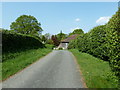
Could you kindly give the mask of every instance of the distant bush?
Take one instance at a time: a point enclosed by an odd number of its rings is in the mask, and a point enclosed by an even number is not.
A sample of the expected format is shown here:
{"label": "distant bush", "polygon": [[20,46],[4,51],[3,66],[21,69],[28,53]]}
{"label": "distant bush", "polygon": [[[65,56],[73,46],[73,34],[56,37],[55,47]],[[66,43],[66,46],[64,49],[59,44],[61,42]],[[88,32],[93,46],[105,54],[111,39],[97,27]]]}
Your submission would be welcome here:
{"label": "distant bush", "polygon": [[63,50],[63,48],[59,48],[58,50]]}
{"label": "distant bush", "polygon": [[52,44],[45,44],[45,47],[49,49],[53,49],[54,45]]}

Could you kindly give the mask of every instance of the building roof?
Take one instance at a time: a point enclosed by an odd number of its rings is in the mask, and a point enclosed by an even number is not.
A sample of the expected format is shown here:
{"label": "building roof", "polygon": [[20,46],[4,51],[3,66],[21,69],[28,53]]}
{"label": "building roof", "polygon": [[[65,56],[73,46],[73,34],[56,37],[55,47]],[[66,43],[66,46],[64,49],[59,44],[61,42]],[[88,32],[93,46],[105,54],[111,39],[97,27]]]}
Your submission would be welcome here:
{"label": "building roof", "polygon": [[66,43],[65,42],[69,43],[70,41],[75,39],[79,34],[75,34],[73,35],[72,35],[65,39],[60,42]]}

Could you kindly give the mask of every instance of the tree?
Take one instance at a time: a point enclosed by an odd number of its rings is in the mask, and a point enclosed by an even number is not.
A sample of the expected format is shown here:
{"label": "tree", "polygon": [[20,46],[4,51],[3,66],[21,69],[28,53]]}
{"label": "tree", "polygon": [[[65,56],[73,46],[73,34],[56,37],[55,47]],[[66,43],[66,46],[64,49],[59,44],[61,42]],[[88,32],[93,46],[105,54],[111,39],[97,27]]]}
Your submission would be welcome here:
{"label": "tree", "polygon": [[54,45],[57,46],[60,44],[60,43],[56,35],[52,35],[51,39]]}
{"label": "tree", "polygon": [[34,16],[28,15],[22,15],[16,19],[14,23],[13,21],[10,26],[10,29],[13,30],[18,33],[25,34],[37,35],[43,31],[41,27],[41,25]]}
{"label": "tree", "polygon": [[84,32],[82,29],[76,29],[71,33],[68,35],[80,34],[80,35],[85,33]]}
{"label": "tree", "polygon": [[62,33],[62,29],[61,32],[57,34],[57,37],[59,41],[60,41],[66,38],[68,36],[66,34]]}
{"label": "tree", "polygon": [[48,39],[50,39],[50,33],[46,33],[46,34],[43,35]]}
{"label": "tree", "polygon": [[47,39],[43,34],[41,39],[43,43],[46,43]]}
{"label": "tree", "polygon": [[46,39],[46,42],[44,43],[49,44],[53,44],[51,43],[52,39],[51,41],[51,37],[50,33],[48,33],[44,34],[44,35]]}

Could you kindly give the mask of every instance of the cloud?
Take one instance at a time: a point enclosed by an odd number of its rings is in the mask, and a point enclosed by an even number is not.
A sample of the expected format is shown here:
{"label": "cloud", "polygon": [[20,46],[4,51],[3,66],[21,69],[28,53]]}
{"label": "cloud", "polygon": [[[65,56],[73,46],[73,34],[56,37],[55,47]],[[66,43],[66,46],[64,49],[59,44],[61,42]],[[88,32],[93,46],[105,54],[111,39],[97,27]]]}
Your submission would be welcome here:
{"label": "cloud", "polygon": [[111,17],[109,16],[105,17],[100,17],[96,22],[97,24],[102,25],[106,24],[109,20]]}
{"label": "cloud", "polygon": [[81,20],[78,18],[76,18],[75,21],[78,22]]}

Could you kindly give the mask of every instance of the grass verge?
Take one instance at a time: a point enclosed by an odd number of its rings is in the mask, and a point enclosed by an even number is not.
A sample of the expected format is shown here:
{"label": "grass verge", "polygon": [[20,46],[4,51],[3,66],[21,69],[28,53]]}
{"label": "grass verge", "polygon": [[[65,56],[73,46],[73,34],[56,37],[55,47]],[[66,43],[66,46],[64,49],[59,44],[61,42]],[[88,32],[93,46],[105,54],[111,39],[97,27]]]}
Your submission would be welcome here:
{"label": "grass verge", "polygon": [[76,58],[78,63],[80,66],[80,68],[82,72],[85,79],[86,84],[88,88],[117,88],[117,78],[111,70],[108,62],[104,61],[94,57],[91,55],[84,53],[82,53],[75,49],[72,49],[70,50]]}
{"label": "grass verge", "polygon": [[34,49],[23,52],[20,52],[22,53],[18,56],[12,59],[9,59],[2,63],[2,80],[4,80],[10,76],[25,68],[26,67],[36,61],[43,56],[44,56],[50,52],[51,52],[51,49],[45,48],[40,48],[38,49]]}

